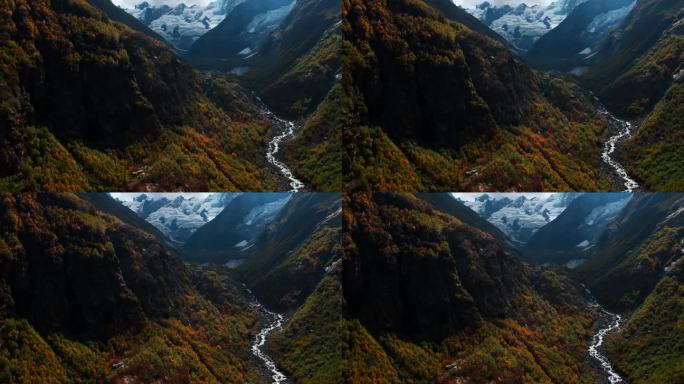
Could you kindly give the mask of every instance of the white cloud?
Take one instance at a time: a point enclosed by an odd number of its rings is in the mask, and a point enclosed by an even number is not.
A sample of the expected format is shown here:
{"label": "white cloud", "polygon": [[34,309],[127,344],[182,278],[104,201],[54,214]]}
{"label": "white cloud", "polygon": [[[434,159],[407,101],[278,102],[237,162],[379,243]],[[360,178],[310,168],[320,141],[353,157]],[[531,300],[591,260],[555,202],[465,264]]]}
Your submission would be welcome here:
{"label": "white cloud", "polygon": [[205,5],[209,4],[212,0],[111,0],[114,4],[124,8],[132,8],[137,5],[145,1],[152,5],[167,5],[174,6],[183,3],[187,5],[193,5],[197,4],[201,5]]}
{"label": "white cloud", "polygon": [[452,0],[453,3],[460,6],[464,8],[474,8],[478,5],[486,1],[493,5],[503,5],[507,4],[513,6],[520,5],[518,4],[524,3],[529,6],[534,5],[546,5],[550,4],[553,0]]}

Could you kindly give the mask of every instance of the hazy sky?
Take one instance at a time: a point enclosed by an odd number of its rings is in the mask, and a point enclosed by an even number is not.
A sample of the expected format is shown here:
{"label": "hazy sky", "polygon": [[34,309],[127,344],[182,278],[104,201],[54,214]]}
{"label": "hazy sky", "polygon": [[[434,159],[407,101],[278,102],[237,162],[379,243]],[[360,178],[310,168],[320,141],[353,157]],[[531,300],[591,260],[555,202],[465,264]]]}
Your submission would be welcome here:
{"label": "hazy sky", "polygon": [[452,0],[452,2],[465,8],[475,8],[475,6],[484,2],[487,1],[491,4],[496,5],[503,5],[507,4],[512,5],[517,5],[523,3],[530,5],[541,4],[545,5],[550,4],[553,0]]}
{"label": "hazy sky", "polygon": [[127,8],[132,8],[136,5],[141,3],[145,1],[152,5],[161,5],[165,4],[170,5],[176,5],[182,2],[187,5],[191,5],[198,4],[205,5],[211,2],[211,0],[112,0],[113,3],[122,7]]}
{"label": "hazy sky", "polygon": [[[211,194],[209,193],[144,193],[151,197],[159,197],[157,198],[165,197],[172,200],[181,195],[186,198],[195,197],[203,198]],[[111,193],[110,195],[116,199],[123,201],[130,201],[142,193]]]}
{"label": "hazy sky", "polygon": [[[501,198],[506,197],[513,199],[523,195],[528,198],[537,197],[540,201],[547,198],[553,193],[486,193],[492,197],[497,197]],[[472,201],[481,195],[485,193],[453,193],[453,196],[464,201]]]}

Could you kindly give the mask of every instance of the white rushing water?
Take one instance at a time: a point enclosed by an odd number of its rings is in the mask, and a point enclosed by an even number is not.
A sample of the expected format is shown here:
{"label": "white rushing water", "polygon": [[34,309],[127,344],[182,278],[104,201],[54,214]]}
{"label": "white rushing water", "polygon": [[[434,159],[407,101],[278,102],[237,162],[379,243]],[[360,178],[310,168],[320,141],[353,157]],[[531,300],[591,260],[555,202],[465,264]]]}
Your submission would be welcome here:
{"label": "white rushing water", "polygon": [[284,120],[276,116],[272,112],[268,111],[266,113],[270,119],[276,123],[274,126],[280,127],[280,132],[275,135],[269,143],[266,155],[267,161],[278,169],[281,174],[288,180],[291,188],[291,192],[297,192],[305,187],[304,183],[297,179],[287,165],[283,162],[278,160],[276,156],[280,149],[280,144],[286,139],[294,136],[294,130],[295,126],[294,122]]}
{"label": "white rushing water", "polygon": [[253,354],[262,362],[271,375],[272,384],[281,384],[287,382],[287,376],[279,370],[271,357],[263,351],[263,349],[269,335],[275,331],[281,329],[284,319],[282,315],[268,310],[259,304],[259,309],[264,315],[268,322],[266,326],[256,335],[251,349]]}
{"label": "white rushing water", "polygon": [[617,127],[617,132],[608,139],[604,144],[602,155],[602,159],[616,174],[622,181],[625,188],[624,192],[632,192],[639,188],[639,184],[629,176],[624,166],[612,157],[616,149],[616,146],[618,142],[631,136],[632,130],[632,123],[619,119],[606,110],[604,106],[599,103],[599,113],[605,117],[613,126]]}
{"label": "white rushing water", "polygon": [[[603,344],[606,336],[620,327],[622,320],[621,316],[608,311],[595,301],[592,295],[592,301],[590,304],[592,307],[597,308],[602,316],[608,319],[608,324],[600,329],[593,335],[591,344],[588,349],[590,356],[598,361],[602,369],[605,373],[608,381],[612,384],[620,383],[624,382],[621,376],[615,372],[609,359],[599,350]],[[591,294],[587,289],[587,293]]]}

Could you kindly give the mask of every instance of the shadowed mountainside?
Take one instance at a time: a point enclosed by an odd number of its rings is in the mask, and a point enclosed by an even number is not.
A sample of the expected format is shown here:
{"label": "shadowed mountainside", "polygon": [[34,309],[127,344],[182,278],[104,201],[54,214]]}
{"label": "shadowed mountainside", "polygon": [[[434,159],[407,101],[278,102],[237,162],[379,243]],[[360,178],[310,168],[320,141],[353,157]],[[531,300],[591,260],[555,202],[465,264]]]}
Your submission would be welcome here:
{"label": "shadowed mountainside", "polygon": [[0,201],[0,321],[0,359],[4,368],[0,373],[2,382],[89,382],[101,380],[143,382],[158,380],[169,382],[245,382],[259,375],[248,363],[249,345],[257,316],[252,309],[246,291],[227,274],[214,269],[187,265],[152,234],[96,209],[89,202],[74,195],[44,194],[4,194]]}
{"label": "shadowed mountainside", "polygon": [[[373,351],[379,369],[354,376],[361,382],[387,383],[411,380],[438,382],[469,380],[477,382],[490,380],[538,382],[576,382],[592,373],[584,364],[585,341],[593,320],[579,287],[562,274],[532,267],[520,261],[497,242],[495,237],[482,229],[462,222],[457,217],[434,209],[427,201],[408,195],[358,193],[347,197],[345,216],[345,255],[343,269],[343,286],[349,316],[359,322],[354,344],[367,351]],[[505,361],[494,356],[506,355]]]}
{"label": "shadowed mountainside", "polygon": [[0,91],[4,101],[0,110],[0,158],[4,165],[0,175],[0,184],[11,190],[131,190],[144,189],[183,190],[238,189],[262,190],[274,185],[272,177],[264,173],[265,163],[262,152],[268,127],[259,117],[250,95],[240,87],[222,78],[199,73],[180,61],[165,44],[125,25],[111,20],[96,7],[82,0],[4,1],[0,7],[1,26],[0,37],[1,60]]}
{"label": "shadowed mountainside", "polygon": [[528,67],[498,39],[484,33],[473,18],[445,2],[415,1],[363,1],[346,0],[343,13],[345,92],[349,105],[344,137],[347,155],[344,168],[350,188],[382,190],[570,190],[574,189],[591,190],[609,187],[599,173],[599,137],[606,125],[598,119],[592,99],[577,86],[558,77],[539,74]]}

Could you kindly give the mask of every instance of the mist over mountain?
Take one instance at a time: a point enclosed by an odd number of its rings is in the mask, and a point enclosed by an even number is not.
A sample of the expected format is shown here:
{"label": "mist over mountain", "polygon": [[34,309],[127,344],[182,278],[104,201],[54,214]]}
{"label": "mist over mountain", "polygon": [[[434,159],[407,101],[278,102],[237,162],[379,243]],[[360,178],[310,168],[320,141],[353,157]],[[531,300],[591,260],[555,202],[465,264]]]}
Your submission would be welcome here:
{"label": "mist over mountain", "polygon": [[[134,211],[147,226],[152,225],[164,233],[163,238],[169,238],[182,257],[191,262],[224,266],[236,270],[264,304],[270,308],[286,310],[301,305],[323,277],[335,269],[334,265],[339,261],[339,229],[341,225],[342,207],[339,193],[209,193],[205,194],[115,194],[121,204]],[[139,223],[139,218],[133,218],[115,207],[106,205],[116,216]]]}
{"label": "mist over mountain", "polygon": [[566,265],[573,268],[585,261],[603,234],[605,229],[618,217],[631,198],[631,194],[620,193],[501,193],[454,193],[453,197],[466,206],[483,219],[494,225],[514,241],[514,247],[521,252],[521,256],[530,261],[540,264]]}
{"label": "mist over mountain", "polygon": [[298,2],[291,0],[221,0],[210,2],[206,5],[178,3],[170,4],[153,4],[143,1],[133,7],[124,5],[124,10],[169,42],[192,63],[202,68],[227,72],[244,77],[246,82],[257,89],[264,101],[279,113],[290,116],[299,116],[313,112],[315,108],[325,97],[334,83],[340,62],[338,48],[331,45],[339,40],[339,14],[340,2],[336,0],[307,0]]}
{"label": "mist over mountain", "polygon": [[417,193],[416,197],[426,201],[435,209],[457,217],[466,224],[489,233],[504,247],[506,251],[513,253],[517,253],[519,244],[509,236],[510,235],[498,228],[470,208],[458,199],[454,199],[454,195],[442,193]]}

